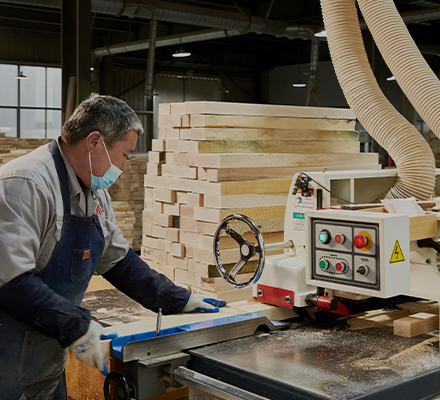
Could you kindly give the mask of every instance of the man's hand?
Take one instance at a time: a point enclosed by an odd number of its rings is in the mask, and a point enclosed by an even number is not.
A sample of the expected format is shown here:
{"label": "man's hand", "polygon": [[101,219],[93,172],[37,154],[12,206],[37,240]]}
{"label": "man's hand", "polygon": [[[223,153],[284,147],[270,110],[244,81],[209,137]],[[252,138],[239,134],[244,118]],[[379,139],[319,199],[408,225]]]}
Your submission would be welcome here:
{"label": "man's hand", "polygon": [[205,296],[197,294],[191,294],[187,303],[183,309],[182,312],[190,313],[199,312],[199,311],[204,312],[219,312],[219,307],[223,307],[227,304],[225,301],[208,298]]}
{"label": "man's hand", "polygon": [[116,333],[105,335],[103,334],[104,330],[102,326],[98,322],[91,320],[88,330],[85,335],[84,335],[77,340],[70,346],[70,350],[74,353],[77,359],[84,362],[90,366],[99,369],[105,377],[108,373],[108,372],[100,342],[100,339],[111,339],[117,337]]}

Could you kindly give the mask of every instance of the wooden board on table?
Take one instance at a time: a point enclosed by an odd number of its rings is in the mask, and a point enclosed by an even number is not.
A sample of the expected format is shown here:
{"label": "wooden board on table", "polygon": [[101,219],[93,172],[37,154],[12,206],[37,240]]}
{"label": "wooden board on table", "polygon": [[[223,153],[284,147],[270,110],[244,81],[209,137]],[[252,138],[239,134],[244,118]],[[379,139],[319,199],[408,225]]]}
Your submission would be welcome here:
{"label": "wooden board on table", "polygon": [[233,141],[227,140],[219,140],[213,141],[210,140],[206,141],[186,141],[191,147],[180,151],[204,153],[287,153],[291,154],[326,153],[359,153],[360,145],[359,141],[345,141],[341,142],[325,141],[319,141],[313,142],[307,141],[283,140],[285,141],[275,140]]}
{"label": "wooden board on table", "polygon": [[344,164],[348,170],[352,166],[371,164],[377,164],[378,158],[378,153],[341,153],[319,154],[280,154],[276,153],[270,154],[233,154],[188,154],[188,164],[206,168],[236,168],[263,167],[267,168],[278,167],[300,167],[319,166],[320,168]]}
{"label": "wooden board on table", "polygon": [[357,131],[319,130],[295,129],[247,128],[196,128],[192,127],[190,131],[192,140],[223,140],[238,141],[261,140],[270,140],[285,141],[289,140],[316,141],[358,141],[359,135]]}
{"label": "wooden board on table", "polygon": [[184,104],[184,112],[187,114],[221,114],[242,116],[266,116],[289,117],[315,118],[332,119],[346,119],[355,120],[356,118],[352,110],[348,108],[335,108],[317,107],[295,106],[264,104],[254,104],[246,103],[226,102],[195,101],[193,102],[177,103],[176,106],[171,105],[171,112],[182,112],[181,104]]}
{"label": "wooden board on table", "polygon": [[[241,116],[219,115],[191,115],[190,121],[191,127],[219,127],[242,128],[298,129],[341,131],[351,131],[355,130],[356,120],[339,119],[327,120],[329,119],[307,118],[265,117],[255,116]],[[180,126],[176,118],[169,118],[166,123],[175,126]]]}

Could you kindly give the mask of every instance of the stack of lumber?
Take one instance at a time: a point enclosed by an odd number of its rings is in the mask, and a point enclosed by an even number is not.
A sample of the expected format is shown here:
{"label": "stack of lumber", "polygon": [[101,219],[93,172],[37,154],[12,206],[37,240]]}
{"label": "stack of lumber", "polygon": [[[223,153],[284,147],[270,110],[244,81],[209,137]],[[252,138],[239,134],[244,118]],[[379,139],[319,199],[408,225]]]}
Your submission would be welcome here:
{"label": "stack of lumber", "polygon": [[43,145],[52,141],[52,139],[31,139],[22,138],[6,137],[0,134],[0,167],[9,161],[19,157],[28,153]]}
{"label": "stack of lumber", "polygon": [[[142,214],[144,207],[144,197],[143,178],[146,172],[148,157],[139,155],[126,161],[126,168],[123,173],[113,185],[108,190],[112,200],[112,204],[115,211],[116,224],[121,228],[124,227],[123,231],[125,239],[134,250],[140,251],[141,247],[142,225]],[[126,221],[131,221],[134,215],[133,223]],[[115,202],[118,211],[115,210]]]}
{"label": "stack of lumber", "polygon": [[[251,288],[235,290],[217,273],[213,253],[213,237],[220,222],[231,213],[244,214],[251,218],[261,230],[266,243],[283,241],[284,218],[288,191],[294,173],[304,171],[359,169],[379,169],[377,154],[359,152],[358,134],[355,130],[355,118],[350,109],[343,109],[208,102],[187,102],[181,103],[161,104],[159,108],[159,138],[153,140],[145,180],[145,209],[143,213],[143,236],[141,256],[150,264],[178,284],[190,287],[192,291],[228,301],[237,301],[251,296]],[[226,269],[231,268],[239,259],[238,245],[228,235],[220,238],[221,259]],[[254,238],[246,224],[236,222],[229,225],[248,239]],[[255,265],[255,261],[247,264],[238,280],[248,280]]]}
{"label": "stack of lumber", "polygon": [[112,201],[112,206],[115,216],[116,222],[118,226],[121,230],[124,237],[133,249],[133,234],[135,231],[135,225],[136,221],[135,214],[130,208],[130,203],[127,201]]}

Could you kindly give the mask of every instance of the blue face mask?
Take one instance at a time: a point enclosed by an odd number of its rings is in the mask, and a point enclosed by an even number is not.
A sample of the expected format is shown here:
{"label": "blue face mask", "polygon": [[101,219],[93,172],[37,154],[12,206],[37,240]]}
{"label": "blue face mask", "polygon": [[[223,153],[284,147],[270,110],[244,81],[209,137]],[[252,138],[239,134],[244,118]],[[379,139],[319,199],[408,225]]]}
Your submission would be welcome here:
{"label": "blue face mask", "polygon": [[91,156],[89,151],[89,161],[91,173],[91,189],[93,190],[104,189],[109,187],[115,182],[122,172],[122,171],[112,163],[110,158],[104,141],[102,137],[101,137],[110,163],[110,167],[103,176],[99,177],[93,175],[92,171],[91,160]]}

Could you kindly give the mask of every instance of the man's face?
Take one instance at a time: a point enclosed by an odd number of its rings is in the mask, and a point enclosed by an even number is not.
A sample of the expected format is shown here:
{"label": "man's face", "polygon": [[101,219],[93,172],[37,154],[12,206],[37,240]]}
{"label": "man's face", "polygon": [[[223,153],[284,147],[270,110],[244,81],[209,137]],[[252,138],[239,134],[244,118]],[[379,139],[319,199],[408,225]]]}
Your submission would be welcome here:
{"label": "man's face", "polygon": [[[129,156],[135,149],[138,137],[137,131],[129,131],[127,135],[125,140],[115,142],[111,147],[106,143],[107,150],[112,163],[117,167],[123,171],[125,170],[126,166],[126,160]],[[93,161],[94,156],[92,156],[93,174],[97,176],[103,176],[110,166],[110,163],[104,149],[101,150],[99,157],[99,163],[95,168],[95,164]]]}

